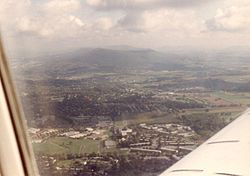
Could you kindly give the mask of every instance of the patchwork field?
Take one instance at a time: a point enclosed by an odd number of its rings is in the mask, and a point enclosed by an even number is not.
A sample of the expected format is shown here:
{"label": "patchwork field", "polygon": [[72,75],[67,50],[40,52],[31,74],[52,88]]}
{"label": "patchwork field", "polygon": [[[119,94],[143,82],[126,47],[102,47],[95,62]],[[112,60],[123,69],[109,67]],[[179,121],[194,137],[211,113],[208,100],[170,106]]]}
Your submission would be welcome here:
{"label": "patchwork field", "polygon": [[92,152],[98,153],[102,147],[101,141],[85,139],[72,139],[64,137],[54,137],[56,138],[51,138],[47,140],[43,143],[39,144],[33,144],[34,146],[35,153],[41,153],[50,155],[51,154],[75,154],[94,153]]}
{"label": "patchwork field", "polygon": [[220,91],[212,93],[213,96],[227,101],[235,104],[248,105],[250,105],[250,93],[245,93],[233,92],[229,92]]}

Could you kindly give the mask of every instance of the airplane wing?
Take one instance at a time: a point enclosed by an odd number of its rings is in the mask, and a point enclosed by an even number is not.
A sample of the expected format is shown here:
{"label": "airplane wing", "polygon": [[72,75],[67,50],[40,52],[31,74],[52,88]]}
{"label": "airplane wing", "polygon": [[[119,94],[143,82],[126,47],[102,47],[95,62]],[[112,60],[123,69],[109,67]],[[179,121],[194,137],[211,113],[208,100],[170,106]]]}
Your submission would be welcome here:
{"label": "airplane wing", "polygon": [[250,176],[250,109],[248,109],[234,121],[219,132],[199,147],[178,162],[160,175],[163,176]]}

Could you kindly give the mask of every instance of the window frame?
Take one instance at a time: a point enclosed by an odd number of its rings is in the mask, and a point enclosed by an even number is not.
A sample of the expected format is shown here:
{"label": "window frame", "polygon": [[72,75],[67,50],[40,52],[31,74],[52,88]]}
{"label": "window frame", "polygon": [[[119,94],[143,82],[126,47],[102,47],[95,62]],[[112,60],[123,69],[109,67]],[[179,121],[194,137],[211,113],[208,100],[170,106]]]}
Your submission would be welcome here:
{"label": "window frame", "polygon": [[15,90],[15,86],[13,82],[8,62],[6,56],[4,52],[4,45],[3,47],[1,36],[0,37],[0,129],[0,138],[6,140],[0,140],[0,175],[5,176],[12,176],[17,175],[24,176],[32,176],[39,175],[34,155],[31,144],[28,138],[26,122],[24,120],[24,115]]}

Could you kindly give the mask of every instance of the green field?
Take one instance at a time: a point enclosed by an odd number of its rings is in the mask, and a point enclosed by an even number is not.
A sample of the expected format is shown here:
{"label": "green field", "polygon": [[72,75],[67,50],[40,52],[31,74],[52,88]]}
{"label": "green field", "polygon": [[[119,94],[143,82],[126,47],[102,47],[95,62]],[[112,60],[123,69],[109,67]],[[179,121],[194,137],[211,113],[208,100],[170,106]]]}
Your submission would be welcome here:
{"label": "green field", "polygon": [[85,139],[72,139],[64,137],[54,137],[56,138],[51,138],[44,142],[39,144],[33,144],[35,153],[41,153],[50,155],[57,154],[75,154],[94,153],[92,152],[99,153],[101,149],[102,151],[102,141],[93,140]]}
{"label": "green field", "polygon": [[239,104],[247,105],[250,104],[250,94],[248,93],[240,93],[232,92],[234,93],[230,92],[218,91],[216,93],[215,91],[212,95],[216,97],[221,98],[232,103]]}

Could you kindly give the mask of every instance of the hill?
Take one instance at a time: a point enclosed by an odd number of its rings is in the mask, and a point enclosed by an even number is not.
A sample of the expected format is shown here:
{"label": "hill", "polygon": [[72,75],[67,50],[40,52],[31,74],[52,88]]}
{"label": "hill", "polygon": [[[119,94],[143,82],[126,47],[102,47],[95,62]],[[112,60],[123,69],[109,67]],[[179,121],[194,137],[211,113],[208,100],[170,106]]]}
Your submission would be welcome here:
{"label": "hill", "polygon": [[165,54],[149,49],[123,50],[114,49],[92,48],[85,48],[63,54],[42,56],[33,59],[23,64],[27,64],[22,68],[26,68],[23,71],[30,75],[34,75],[59,76],[72,76],[88,72],[109,72],[124,73],[134,71],[138,72],[142,71],[155,70],[172,70],[183,69],[184,65],[181,57],[173,54]]}

